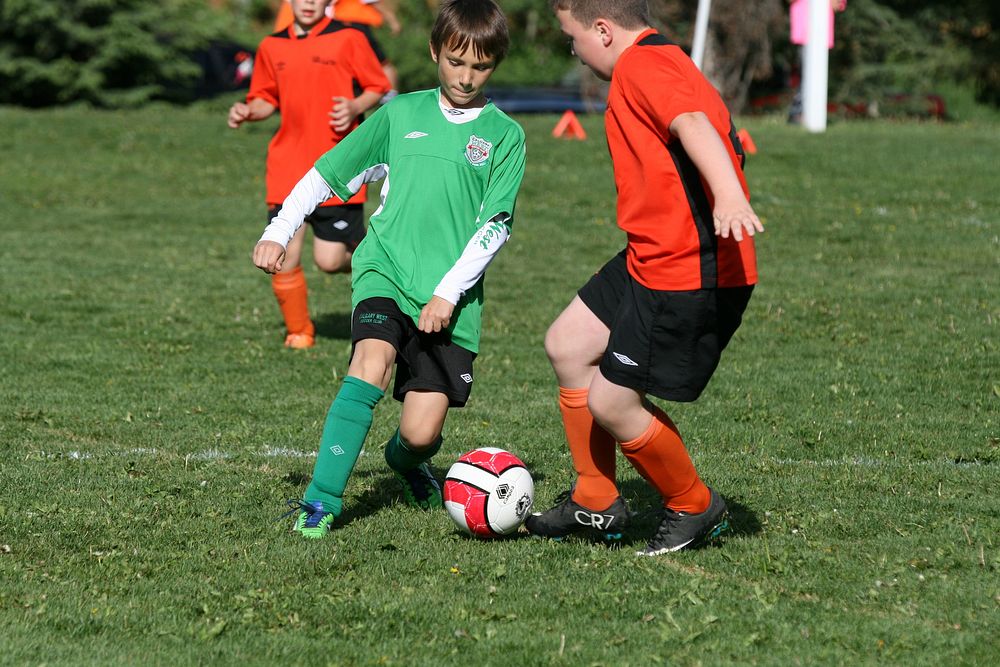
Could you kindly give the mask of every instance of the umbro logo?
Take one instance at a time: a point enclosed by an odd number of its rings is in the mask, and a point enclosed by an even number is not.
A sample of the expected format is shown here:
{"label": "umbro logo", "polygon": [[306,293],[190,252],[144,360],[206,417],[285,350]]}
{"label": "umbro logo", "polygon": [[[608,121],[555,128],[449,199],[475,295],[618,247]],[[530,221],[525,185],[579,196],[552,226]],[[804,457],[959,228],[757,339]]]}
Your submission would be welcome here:
{"label": "umbro logo", "polygon": [[450,115],[456,116],[465,115],[465,111],[461,109],[451,108],[444,108],[444,112]]}
{"label": "umbro logo", "polygon": [[636,366],[640,365],[634,361],[627,356],[616,352],[612,352],[613,356],[620,362],[623,364],[631,366]]}
{"label": "umbro logo", "polygon": [[335,445],[329,449],[335,455],[339,456],[344,454],[345,452],[343,448],[339,445]]}
{"label": "umbro logo", "polygon": [[466,373],[460,376],[467,384],[471,384],[473,382],[473,378],[471,374]]}
{"label": "umbro logo", "polygon": [[414,131],[409,133],[404,136],[405,139],[413,139],[428,136],[428,134],[424,132],[418,131]]}

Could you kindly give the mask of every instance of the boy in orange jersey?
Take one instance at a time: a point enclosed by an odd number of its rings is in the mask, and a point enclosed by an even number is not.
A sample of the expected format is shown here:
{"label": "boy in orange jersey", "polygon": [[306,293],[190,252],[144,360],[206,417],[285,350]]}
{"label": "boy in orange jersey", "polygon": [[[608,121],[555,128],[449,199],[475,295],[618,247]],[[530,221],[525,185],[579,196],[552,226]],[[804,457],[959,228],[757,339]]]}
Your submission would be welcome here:
{"label": "boy in orange jersey", "polygon": [[618,193],[616,222],[627,234],[627,247],[593,276],[547,331],[545,346],[559,383],[559,404],[577,478],[574,485],[551,510],[530,516],[525,525],[532,534],[559,539],[576,531],[596,529],[608,540],[619,539],[630,518],[615,481],[616,441],[626,459],[662,496],[665,510],[658,529],[640,555],[656,555],[692,546],[717,535],[728,526],[726,502],[700,480],[678,431],[667,415],[645,398],[648,394],[671,401],[694,401],[715,371],[720,355],[740,323],[757,277],[753,235],[764,229],[750,205],[742,168],[744,155],[723,100],[681,50],[651,28],[646,0],[549,0],[575,54],[602,79],[611,81],[605,124]]}
{"label": "boy in orange jersey", "polygon": [[402,28],[394,10],[386,0],[334,0],[330,8],[332,14],[335,19],[346,23],[350,23],[364,30],[368,35],[373,47],[379,55],[383,70],[390,82],[392,89],[383,102],[389,101],[399,90],[398,72],[395,66],[384,53],[372,34],[372,30],[385,24],[394,36],[399,35]]}
{"label": "boy in orange jersey", "polygon": [[[245,122],[263,120],[279,110],[282,124],[269,143],[266,172],[266,200],[269,210],[268,223],[274,218],[291,189],[321,155],[338,143],[358,124],[358,117],[375,105],[391,87],[363,33],[325,16],[324,11],[331,0],[291,0],[294,20],[290,26],[263,39],[258,49],[247,102],[236,102],[229,111],[228,125],[235,129]],[[364,187],[346,203],[335,200],[319,208],[308,218],[314,233],[313,257],[318,268],[329,273],[350,271],[351,254],[365,234],[363,206],[367,196]],[[272,287],[282,311],[287,331],[285,346],[306,349],[314,344],[315,329],[308,312],[307,286],[301,264],[305,233],[303,226],[289,244],[283,269],[272,277]]]}
{"label": "boy in orange jersey", "polygon": [[[382,102],[386,102],[398,93],[398,73],[396,68],[388,58],[381,46],[374,36],[372,30],[386,24],[394,36],[401,32],[401,25],[393,8],[383,0],[335,0],[326,9],[327,16],[348,24],[364,32],[380,61],[392,88]],[[282,3],[275,21],[274,30],[278,31],[288,26],[292,21],[290,0]]]}

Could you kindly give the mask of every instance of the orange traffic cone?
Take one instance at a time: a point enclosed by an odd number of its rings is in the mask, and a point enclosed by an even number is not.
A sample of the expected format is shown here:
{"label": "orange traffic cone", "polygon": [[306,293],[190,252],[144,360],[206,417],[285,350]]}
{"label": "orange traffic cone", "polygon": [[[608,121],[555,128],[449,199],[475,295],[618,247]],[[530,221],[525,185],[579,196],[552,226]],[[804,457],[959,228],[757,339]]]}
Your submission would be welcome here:
{"label": "orange traffic cone", "polygon": [[747,154],[753,155],[757,153],[757,148],[749,132],[745,129],[742,128],[737,131],[737,136]]}
{"label": "orange traffic cone", "polygon": [[586,133],[575,114],[572,110],[566,110],[552,131],[552,137],[573,138],[581,140],[586,139]]}

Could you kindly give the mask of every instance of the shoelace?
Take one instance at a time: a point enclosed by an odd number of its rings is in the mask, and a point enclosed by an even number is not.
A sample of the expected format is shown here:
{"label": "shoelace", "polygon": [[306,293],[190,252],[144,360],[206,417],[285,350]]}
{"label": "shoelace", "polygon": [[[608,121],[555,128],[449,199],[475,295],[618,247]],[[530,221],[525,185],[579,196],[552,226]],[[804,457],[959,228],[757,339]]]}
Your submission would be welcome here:
{"label": "shoelace", "polygon": [[308,515],[306,520],[305,527],[315,527],[326,513],[310,504],[298,499],[287,499],[286,506],[292,508],[275,519],[276,521],[284,519],[298,512],[304,512]]}
{"label": "shoelace", "polygon": [[560,493],[554,500],[554,508],[568,503],[571,499],[573,489],[572,487],[567,490]]}
{"label": "shoelace", "polygon": [[685,515],[682,513],[668,509],[664,509],[662,515],[662,519],[657,528],[657,530],[653,540],[654,541],[664,538],[671,533],[672,526]]}

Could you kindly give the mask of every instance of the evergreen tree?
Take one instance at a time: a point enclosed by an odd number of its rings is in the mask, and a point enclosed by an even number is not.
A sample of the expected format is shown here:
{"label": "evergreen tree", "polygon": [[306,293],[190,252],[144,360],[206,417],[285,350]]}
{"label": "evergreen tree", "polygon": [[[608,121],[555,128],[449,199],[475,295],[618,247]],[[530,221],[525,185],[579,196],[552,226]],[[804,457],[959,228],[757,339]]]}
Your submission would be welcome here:
{"label": "evergreen tree", "polygon": [[225,16],[210,9],[204,0],[64,0],[48,3],[31,0],[0,0],[0,102],[35,107],[81,101],[104,107],[136,106],[153,99],[184,99],[192,96],[203,71],[193,60],[194,54],[206,48],[215,36],[224,35]]}

